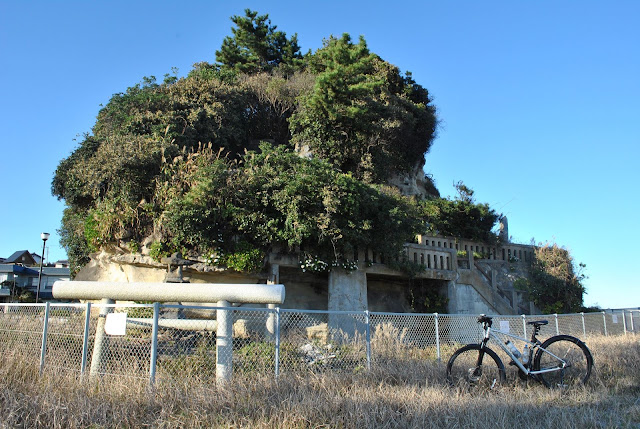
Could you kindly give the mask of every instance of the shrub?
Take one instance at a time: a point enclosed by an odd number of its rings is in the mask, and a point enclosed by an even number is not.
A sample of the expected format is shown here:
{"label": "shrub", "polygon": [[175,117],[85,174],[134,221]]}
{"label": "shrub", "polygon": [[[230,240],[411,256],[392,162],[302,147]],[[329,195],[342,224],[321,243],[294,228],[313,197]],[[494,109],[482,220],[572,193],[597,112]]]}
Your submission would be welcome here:
{"label": "shrub", "polygon": [[156,241],[151,244],[150,249],[150,255],[155,261],[160,262],[161,258],[166,257],[171,255],[170,249],[167,244],[161,241]]}
{"label": "shrub", "polygon": [[529,269],[530,274],[529,279],[518,279],[515,284],[518,289],[527,291],[530,298],[543,313],[567,313],[578,312],[582,310],[583,296],[585,289],[581,282],[586,278],[583,272],[585,265],[580,263],[576,268],[573,258],[568,251],[554,243],[546,243],[535,248],[533,262]]}
{"label": "shrub", "polygon": [[224,262],[226,266],[240,272],[258,272],[264,267],[265,259],[265,255],[262,250],[253,246],[249,242],[241,241],[234,246],[234,251],[225,255],[224,258]]}

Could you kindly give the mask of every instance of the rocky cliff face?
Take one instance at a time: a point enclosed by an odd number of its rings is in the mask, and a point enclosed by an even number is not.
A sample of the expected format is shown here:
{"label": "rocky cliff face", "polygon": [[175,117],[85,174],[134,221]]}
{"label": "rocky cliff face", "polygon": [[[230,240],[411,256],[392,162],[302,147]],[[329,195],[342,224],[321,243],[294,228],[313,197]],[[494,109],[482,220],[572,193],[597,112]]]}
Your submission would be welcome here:
{"label": "rocky cliff face", "polygon": [[102,250],[101,252],[91,255],[91,259],[89,263],[80,270],[74,280],[91,281],[135,282],[163,282],[166,274],[166,268],[152,259],[151,257],[138,254],[115,254]]}
{"label": "rocky cliff face", "polygon": [[417,196],[422,198],[433,197],[439,197],[440,195],[432,179],[424,174],[423,170],[424,164],[424,160],[423,160],[416,163],[410,171],[405,173],[395,175],[388,181],[389,185],[397,187],[401,191],[403,195],[410,196]]}
{"label": "rocky cliff face", "polygon": [[[76,275],[75,280],[90,281],[137,282],[167,282],[169,278],[175,277],[176,266],[169,267],[165,264],[157,262],[148,255],[123,253],[106,250],[102,250],[101,252],[91,255],[91,261]],[[259,276],[240,273],[228,269],[207,265],[203,263],[197,262],[184,267],[183,281],[222,283],[252,283],[252,277],[257,283]]]}

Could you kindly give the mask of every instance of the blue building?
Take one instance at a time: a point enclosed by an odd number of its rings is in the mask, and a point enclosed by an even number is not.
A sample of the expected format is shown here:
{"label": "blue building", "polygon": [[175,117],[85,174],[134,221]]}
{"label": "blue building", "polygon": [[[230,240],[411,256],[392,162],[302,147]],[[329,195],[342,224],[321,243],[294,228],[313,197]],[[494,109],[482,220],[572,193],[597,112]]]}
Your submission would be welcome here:
{"label": "blue building", "polygon": [[[35,294],[37,290],[41,257],[26,250],[15,252],[7,258],[0,258],[0,301],[10,301],[14,292],[20,288],[25,289]],[[55,281],[66,281],[70,280],[70,271],[68,265],[68,261],[59,261],[54,264],[47,264],[42,267],[42,278],[40,282],[39,298],[43,300],[48,300],[53,298],[52,293],[52,287]]]}

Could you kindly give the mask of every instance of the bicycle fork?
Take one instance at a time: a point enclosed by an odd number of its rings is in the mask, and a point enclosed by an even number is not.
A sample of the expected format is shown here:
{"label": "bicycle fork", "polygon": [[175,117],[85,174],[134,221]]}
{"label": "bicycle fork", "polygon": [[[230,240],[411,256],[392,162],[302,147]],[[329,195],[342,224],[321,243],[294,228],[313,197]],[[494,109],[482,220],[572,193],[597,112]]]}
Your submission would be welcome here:
{"label": "bicycle fork", "polygon": [[[477,382],[480,378],[482,374],[482,364],[485,353],[485,349],[486,345],[489,340],[489,333],[488,328],[484,337],[480,344],[480,348],[477,359],[475,367],[469,370],[469,375],[468,373],[469,380],[473,382]],[[495,379],[493,383],[495,385]]]}

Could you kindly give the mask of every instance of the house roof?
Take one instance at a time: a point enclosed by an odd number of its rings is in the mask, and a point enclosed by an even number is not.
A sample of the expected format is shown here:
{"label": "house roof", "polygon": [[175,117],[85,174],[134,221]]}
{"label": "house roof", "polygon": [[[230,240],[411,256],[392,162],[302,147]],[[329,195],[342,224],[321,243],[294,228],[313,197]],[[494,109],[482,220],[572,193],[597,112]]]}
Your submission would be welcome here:
{"label": "house roof", "polygon": [[[39,276],[39,267],[31,267],[31,268],[13,264],[0,264],[0,273],[12,273],[21,275],[32,276]],[[43,275],[47,276],[58,277],[70,277],[70,268],[50,267],[43,267],[42,270]]]}
{"label": "house roof", "polygon": [[[13,264],[0,264],[0,273],[11,273],[25,275],[38,275],[39,272],[33,269]],[[44,273],[44,268],[43,271]]]}
{"label": "house roof", "polygon": [[15,252],[3,262],[7,264],[16,263],[22,263],[28,265],[37,263],[28,250],[23,250]]}
{"label": "house roof", "polygon": [[70,275],[70,269],[67,267],[43,267],[43,275],[52,276],[65,277],[69,277]]}

